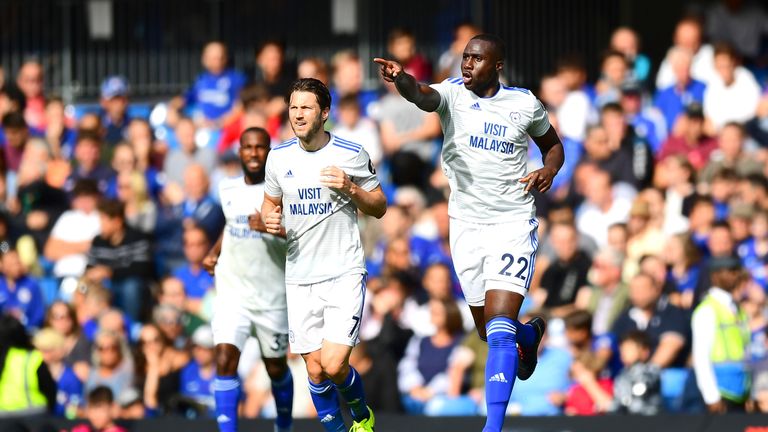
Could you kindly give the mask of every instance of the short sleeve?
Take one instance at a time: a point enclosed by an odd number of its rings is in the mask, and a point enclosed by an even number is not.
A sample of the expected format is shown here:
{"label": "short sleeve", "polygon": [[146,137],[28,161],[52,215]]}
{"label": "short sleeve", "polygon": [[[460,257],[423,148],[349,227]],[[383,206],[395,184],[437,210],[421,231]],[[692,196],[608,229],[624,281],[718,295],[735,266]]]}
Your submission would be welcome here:
{"label": "short sleeve", "polygon": [[275,197],[282,197],[282,190],[278,182],[278,178],[275,174],[275,159],[274,155],[270,153],[267,159],[265,170],[265,193],[270,196]]}
{"label": "short sleeve", "polygon": [[668,306],[666,312],[662,318],[661,327],[661,334],[674,333],[678,334],[684,339],[690,331],[690,325],[683,311],[673,306]]}
{"label": "short sleeve", "polygon": [[535,99],[532,120],[527,130],[527,131],[531,137],[541,137],[549,130],[550,124],[547,112],[542,103],[537,99]]}
{"label": "short sleeve", "polygon": [[365,149],[361,149],[354,161],[351,171],[346,173],[352,178],[354,183],[366,191],[370,191],[376,188],[380,184],[376,174],[375,168],[368,154]]}
{"label": "short sleeve", "polygon": [[440,94],[440,103],[436,110],[438,113],[443,112],[450,106],[452,105],[453,97],[453,89],[458,85],[451,82],[452,78],[449,78],[440,83],[431,84],[430,87],[435,90]]}

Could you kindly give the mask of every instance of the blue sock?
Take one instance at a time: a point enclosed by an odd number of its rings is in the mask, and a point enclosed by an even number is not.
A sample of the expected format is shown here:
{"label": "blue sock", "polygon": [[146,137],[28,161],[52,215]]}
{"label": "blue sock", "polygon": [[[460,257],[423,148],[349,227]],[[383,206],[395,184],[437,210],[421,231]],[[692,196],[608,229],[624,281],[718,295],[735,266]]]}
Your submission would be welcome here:
{"label": "blue sock", "polygon": [[309,388],[314,405],[319,419],[326,432],[346,432],[345,426],[343,420],[336,388],[330,380],[326,380],[318,385],[309,381]]}
{"label": "blue sock", "polygon": [[517,371],[518,354],[516,346],[516,332],[514,320],[504,317],[496,317],[486,324],[486,331],[489,349],[486,366],[486,394],[487,416],[486,425],[482,432],[501,432],[507,408]]}
{"label": "blue sock", "polygon": [[277,429],[289,429],[292,423],[293,387],[293,379],[289,368],[280,380],[272,380],[272,391],[276,406],[277,413],[276,422]]}
{"label": "blue sock", "polygon": [[356,370],[350,366],[350,372],[342,385],[335,385],[345,399],[350,409],[353,420],[357,422],[367,419],[370,415],[365,400],[362,379]]}
{"label": "blue sock", "polygon": [[522,347],[527,348],[531,347],[536,341],[537,335],[536,331],[532,325],[528,324],[523,324],[519,321],[515,320],[514,324],[517,330],[516,336],[516,340],[518,344]]}
{"label": "blue sock", "polygon": [[237,432],[237,412],[240,393],[240,382],[238,376],[218,376],[217,374],[213,385],[216,408],[215,413],[220,432]]}

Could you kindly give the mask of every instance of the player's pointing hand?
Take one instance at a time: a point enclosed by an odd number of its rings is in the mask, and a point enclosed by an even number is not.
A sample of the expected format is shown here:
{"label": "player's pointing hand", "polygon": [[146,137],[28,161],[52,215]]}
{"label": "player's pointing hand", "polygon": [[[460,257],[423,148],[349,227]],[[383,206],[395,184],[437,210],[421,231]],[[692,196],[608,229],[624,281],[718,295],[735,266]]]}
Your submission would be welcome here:
{"label": "player's pointing hand", "polygon": [[380,72],[383,79],[388,82],[394,82],[395,78],[403,71],[403,67],[397,62],[380,58],[374,58],[373,61],[380,65],[381,65]]}
{"label": "player's pointing hand", "polygon": [[276,206],[270,213],[265,216],[264,220],[266,227],[267,232],[274,235],[278,235],[281,233],[282,213],[280,206]]}
{"label": "player's pointing hand", "polygon": [[527,184],[524,190],[527,193],[534,188],[543,193],[549,190],[552,184],[554,178],[557,173],[554,169],[547,167],[542,168],[532,172],[519,181]]}

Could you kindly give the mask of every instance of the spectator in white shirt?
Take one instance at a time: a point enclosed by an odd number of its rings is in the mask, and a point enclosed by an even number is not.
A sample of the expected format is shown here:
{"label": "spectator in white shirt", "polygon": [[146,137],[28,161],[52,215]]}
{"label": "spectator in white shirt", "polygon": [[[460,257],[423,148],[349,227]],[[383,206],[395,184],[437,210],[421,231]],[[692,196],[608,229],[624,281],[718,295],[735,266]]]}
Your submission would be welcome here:
{"label": "spectator in white shirt", "polygon": [[[673,47],[687,49],[694,54],[691,69],[691,74],[694,79],[707,83],[714,75],[714,52],[711,45],[702,43],[702,27],[701,23],[697,18],[687,17],[678,22],[675,32]],[[669,87],[677,83],[668,54],[661,64],[656,79],[656,87],[660,89]]]}
{"label": "spectator in white shirt", "polygon": [[619,194],[615,194],[611,184],[610,174],[598,169],[594,174],[587,178],[584,193],[586,199],[577,212],[576,219],[576,225],[580,233],[591,237],[601,248],[607,245],[608,235],[608,227],[614,224],[627,222],[631,205],[631,200]]}
{"label": "spectator in white shirt", "polygon": [[53,273],[58,278],[72,277],[77,278],[83,275],[87,264],[87,253],[90,249],[93,238],[100,233],[100,220],[96,205],[100,195],[96,181],[83,178],[76,183],[73,190],[72,209],[63,213],[56,222],[44,247],[44,254],[47,259],[55,262]]}
{"label": "spectator in white shirt", "polygon": [[368,153],[373,164],[378,166],[382,158],[382,151],[377,128],[375,123],[371,120],[362,116],[361,108],[359,103],[357,94],[344,95],[339,102],[338,109],[338,124],[333,128],[333,133],[344,139],[357,143],[363,146]]}
{"label": "spectator in white shirt", "polygon": [[744,123],[755,117],[761,93],[760,87],[751,72],[744,68],[739,66],[738,56],[734,48],[726,44],[718,44],[715,49],[715,61],[716,75],[709,83],[704,94],[704,113],[711,125],[710,133],[718,131],[728,122],[735,122]]}

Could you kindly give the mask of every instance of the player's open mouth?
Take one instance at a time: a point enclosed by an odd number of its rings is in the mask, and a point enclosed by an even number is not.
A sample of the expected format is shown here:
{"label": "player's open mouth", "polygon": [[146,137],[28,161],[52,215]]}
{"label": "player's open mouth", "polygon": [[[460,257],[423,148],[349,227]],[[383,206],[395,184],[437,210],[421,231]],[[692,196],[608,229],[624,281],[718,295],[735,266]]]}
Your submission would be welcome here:
{"label": "player's open mouth", "polygon": [[472,76],[470,73],[466,72],[465,71],[462,75],[462,79],[464,84],[466,84],[472,81]]}
{"label": "player's open mouth", "polygon": [[247,165],[248,168],[255,171],[260,169],[261,168],[261,164],[259,162],[255,161],[251,162],[248,162]]}

